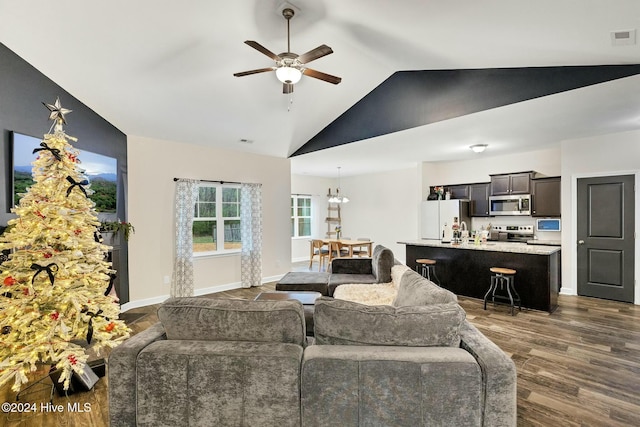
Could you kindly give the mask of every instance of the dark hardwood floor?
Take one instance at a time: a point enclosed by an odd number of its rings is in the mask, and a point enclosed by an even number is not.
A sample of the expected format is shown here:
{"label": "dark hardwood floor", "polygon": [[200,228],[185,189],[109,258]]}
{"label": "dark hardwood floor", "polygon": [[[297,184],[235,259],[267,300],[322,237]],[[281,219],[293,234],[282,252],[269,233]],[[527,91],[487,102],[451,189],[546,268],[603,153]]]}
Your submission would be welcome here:
{"label": "dark hardwood floor", "polygon": [[[512,317],[505,306],[489,307],[484,311],[480,300],[460,297],[460,303],[467,313],[467,318],[514,360],[518,374],[518,426],[640,426],[640,306],[584,297],[560,295],[559,308],[553,313],[523,310]],[[31,414],[0,414],[0,426],[22,427],[49,426],[108,426],[107,381],[106,376],[90,391],[66,397],[54,396],[54,404],[64,404],[65,410],[62,414],[46,413],[40,410],[40,405],[49,399],[46,391],[23,397],[22,402],[37,402],[38,412]],[[122,317],[129,323],[134,333],[144,330],[157,321],[155,305],[123,313]],[[273,283],[259,288],[241,289],[212,294],[204,297],[253,299],[260,291],[273,289]],[[82,413],[66,411],[68,402],[89,403],[91,411]],[[15,394],[6,386],[0,390],[1,402],[15,402]]]}

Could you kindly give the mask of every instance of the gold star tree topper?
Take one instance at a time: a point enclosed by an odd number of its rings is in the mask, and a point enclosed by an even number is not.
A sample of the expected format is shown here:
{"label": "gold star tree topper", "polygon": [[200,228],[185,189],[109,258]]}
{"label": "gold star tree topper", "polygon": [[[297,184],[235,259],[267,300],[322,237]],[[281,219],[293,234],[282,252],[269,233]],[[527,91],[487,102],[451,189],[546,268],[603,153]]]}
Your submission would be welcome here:
{"label": "gold star tree topper", "polygon": [[54,120],[58,124],[66,124],[65,115],[72,112],[72,110],[66,109],[62,107],[58,96],[54,104],[49,104],[42,102],[46,107],[50,111],[49,120]]}

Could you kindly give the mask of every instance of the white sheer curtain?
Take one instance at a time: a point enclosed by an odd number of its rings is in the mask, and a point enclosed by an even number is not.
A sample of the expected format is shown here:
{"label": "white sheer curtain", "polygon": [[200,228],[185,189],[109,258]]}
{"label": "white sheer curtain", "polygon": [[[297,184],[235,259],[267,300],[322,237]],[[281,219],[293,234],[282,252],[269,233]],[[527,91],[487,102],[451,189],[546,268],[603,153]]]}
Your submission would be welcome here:
{"label": "white sheer curtain", "polygon": [[176,224],[175,255],[172,285],[170,291],[171,297],[178,297],[193,296],[194,292],[193,265],[193,241],[192,230],[195,204],[197,199],[198,191],[198,180],[180,179],[176,183],[176,194],[175,217]]}
{"label": "white sheer curtain", "polygon": [[241,239],[242,243],[241,256],[241,283],[243,288],[248,288],[254,286],[261,286],[262,273],[261,267],[262,225],[262,205],[261,184],[253,184],[243,183],[241,187]]}

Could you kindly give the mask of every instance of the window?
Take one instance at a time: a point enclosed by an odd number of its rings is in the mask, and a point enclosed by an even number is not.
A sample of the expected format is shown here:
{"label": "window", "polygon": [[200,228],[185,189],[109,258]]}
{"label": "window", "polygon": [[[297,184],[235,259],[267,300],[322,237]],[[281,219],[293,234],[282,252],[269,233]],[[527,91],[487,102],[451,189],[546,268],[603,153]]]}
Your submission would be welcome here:
{"label": "window", "polygon": [[291,195],[291,237],[311,237],[311,196]]}
{"label": "window", "polygon": [[194,213],[193,232],[193,254],[208,254],[241,250],[240,221],[240,187],[236,185],[210,184],[200,184]]}

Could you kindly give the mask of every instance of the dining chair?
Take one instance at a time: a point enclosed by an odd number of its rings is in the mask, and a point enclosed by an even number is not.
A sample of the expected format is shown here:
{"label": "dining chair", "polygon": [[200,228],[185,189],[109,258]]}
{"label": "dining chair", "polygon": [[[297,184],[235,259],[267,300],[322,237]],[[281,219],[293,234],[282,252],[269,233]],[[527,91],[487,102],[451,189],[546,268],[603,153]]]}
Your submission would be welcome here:
{"label": "dining chair", "polygon": [[326,244],[322,240],[318,239],[314,239],[310,241],[310,260],[309,269],[312,269],[313,260],[315,256],[318,256],[319,270],[320,272],[322,268],[323,262],[326,258],[330,258],[330,253],[329,249]]}
{"label": "dining chair", "polygon": [[349,257],[349,249],[343,245],[340,241],[332,241],[329,245],[329,256],[328,254],[329,264],[333,258],[344,257]]}

